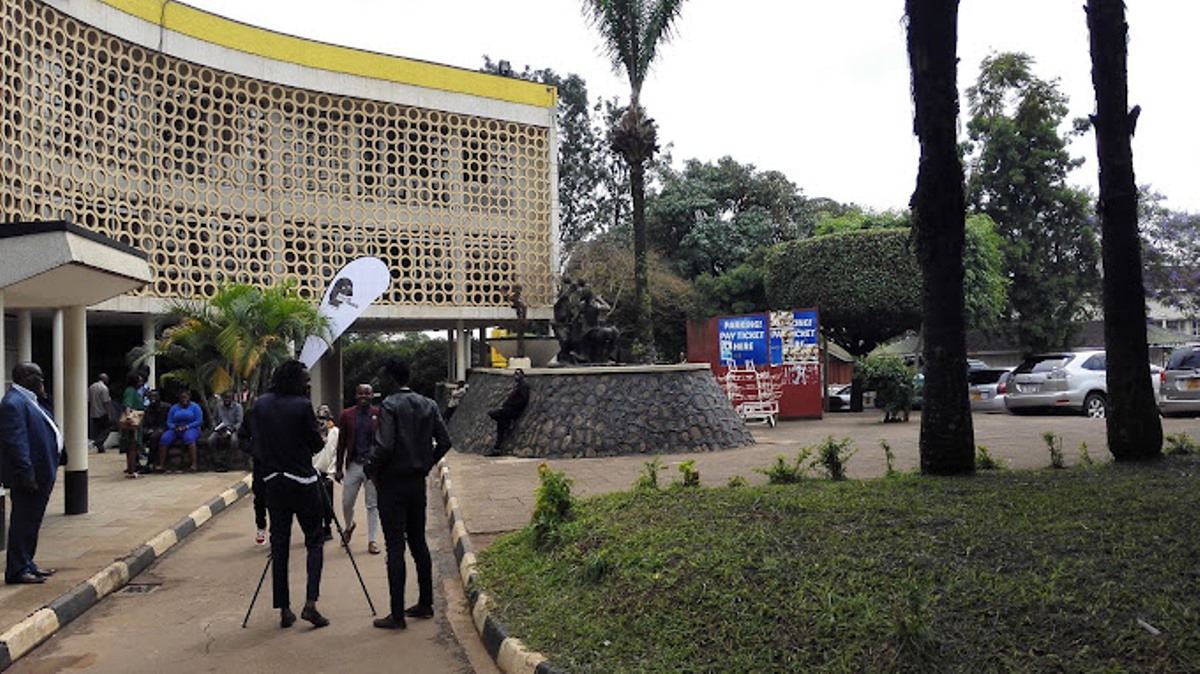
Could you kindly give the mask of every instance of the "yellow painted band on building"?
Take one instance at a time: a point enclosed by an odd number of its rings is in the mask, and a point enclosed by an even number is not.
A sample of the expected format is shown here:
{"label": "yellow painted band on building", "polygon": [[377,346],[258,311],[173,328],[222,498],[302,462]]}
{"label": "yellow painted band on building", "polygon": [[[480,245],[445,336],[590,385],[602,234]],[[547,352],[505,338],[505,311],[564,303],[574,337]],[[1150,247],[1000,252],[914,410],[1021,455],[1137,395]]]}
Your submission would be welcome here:
{"label": "yellow painted band on building", "polygon": [[334,45],[284,34],[227,19],[172,0],[98,0],[108,6],[169,30],[217,45],[271,59],[313,68],[393,82],[547,108],[556,107],[556,88],[546,85],[437,64]]}

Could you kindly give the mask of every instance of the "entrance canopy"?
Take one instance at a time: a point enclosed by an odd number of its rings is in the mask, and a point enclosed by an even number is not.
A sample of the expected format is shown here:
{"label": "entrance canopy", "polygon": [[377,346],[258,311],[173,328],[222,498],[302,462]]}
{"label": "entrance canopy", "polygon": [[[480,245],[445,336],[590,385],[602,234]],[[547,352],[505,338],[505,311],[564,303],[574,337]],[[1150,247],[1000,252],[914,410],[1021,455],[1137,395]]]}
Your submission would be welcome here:
{"label": "entrance canopy", "polygon": [[152,279],[146,255],[130,246],[64,221],[0,224],[0,289],[6,309],[54,308],[74,306],[89,306],[142,287]]}

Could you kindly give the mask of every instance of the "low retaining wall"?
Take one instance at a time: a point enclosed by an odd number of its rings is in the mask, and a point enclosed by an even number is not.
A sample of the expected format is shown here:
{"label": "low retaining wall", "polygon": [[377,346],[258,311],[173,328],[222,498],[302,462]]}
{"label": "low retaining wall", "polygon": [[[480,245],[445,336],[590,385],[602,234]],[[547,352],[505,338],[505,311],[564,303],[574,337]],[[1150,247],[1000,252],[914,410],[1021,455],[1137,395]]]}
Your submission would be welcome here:
{"label": "low retaining wall", "polygon": [[[518,420],[502,451],[521,457],[585,457],[710,451],[754,444],[754,439],[727,399],[707,365],[688,364],[668,366],[634,366],[527,369],[525,373],[531,394],[529,406]],[[448,425],[456,449],[469,453],[486,453],[495,443],[495,423],[485,412],[500,405],[513,383],[511,370],[479,369],[470,371],[469,388]]]}

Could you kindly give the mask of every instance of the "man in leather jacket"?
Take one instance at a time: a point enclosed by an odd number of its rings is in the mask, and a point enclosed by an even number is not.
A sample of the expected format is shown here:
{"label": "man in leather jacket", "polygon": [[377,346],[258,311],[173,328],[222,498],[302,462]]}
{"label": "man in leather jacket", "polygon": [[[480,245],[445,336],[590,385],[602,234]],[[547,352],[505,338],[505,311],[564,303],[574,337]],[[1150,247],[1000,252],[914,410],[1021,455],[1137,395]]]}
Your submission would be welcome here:
{"label": "man in leather jacket", "polygon": [[[407,362],[392,358],[384,366],[400,388],[382,402],[371,456],[364,468],[366,474],[376,485],[379,510],[385,542],[387,571],[390,597],[390,615],[374,621],[374,626],[385,629],[405,629],[405,617],[428,618],[433,617],[432,560],[425,536],[426,512],[426,476],[451,447],[451,441],[436,402],[409,389],[410,368]],[[418,584],[418,602],[405,610],[404,593],[406,575],[404,554],[406,539],[414,561]]]}

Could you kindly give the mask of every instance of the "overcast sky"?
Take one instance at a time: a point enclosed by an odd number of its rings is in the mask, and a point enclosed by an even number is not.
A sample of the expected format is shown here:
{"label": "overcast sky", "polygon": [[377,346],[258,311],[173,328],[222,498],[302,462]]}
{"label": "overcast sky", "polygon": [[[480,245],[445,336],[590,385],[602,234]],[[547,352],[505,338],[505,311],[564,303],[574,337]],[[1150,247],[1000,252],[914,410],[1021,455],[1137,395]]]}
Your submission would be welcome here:
{"label": "overcast sky", "polygon": [[[659,124],[660,143],[671,143],[676,164],[694,158],[711,162],[725,155],[763,170],[780,170],[809,197],[827,197],[876,209],[905,208],[915,183],[918,148],[913,136],[902,0],[809,1],[805,0],[691,0],[684,5],[673,40],[663,48],[643,92],[643,104]],[[472,69],[481,68],[484,55],[509,61],[515,69],[548,67],[561,74],[577,73],[587,81],[592,98],[627,97],[628,88],[598,49],[599,37],[586,22],[577,0],[190,0],[187,4],[251,24],[307,38]],[[1140,0],[1128,3],[1130,103],[1143,106],[1133,144],[1136,179],[1166,195],[1168,207],[1200,213],[1200,137],[1194,120],[1200,101],[1196,83],[1195,27],[1200,24],[1200,1]],[[960,91],[975,81],[981,60],[991,51],[1023,51],[1033,56],[1036,76],[1060,80],[1073,117],[1087,115],[1094,107],[1083,0],[962,0],[960,7]],[[1097,191],[1094,137],[1090,134],[1074,142],[1072,153],[1087,159],[1071,181]]]}

